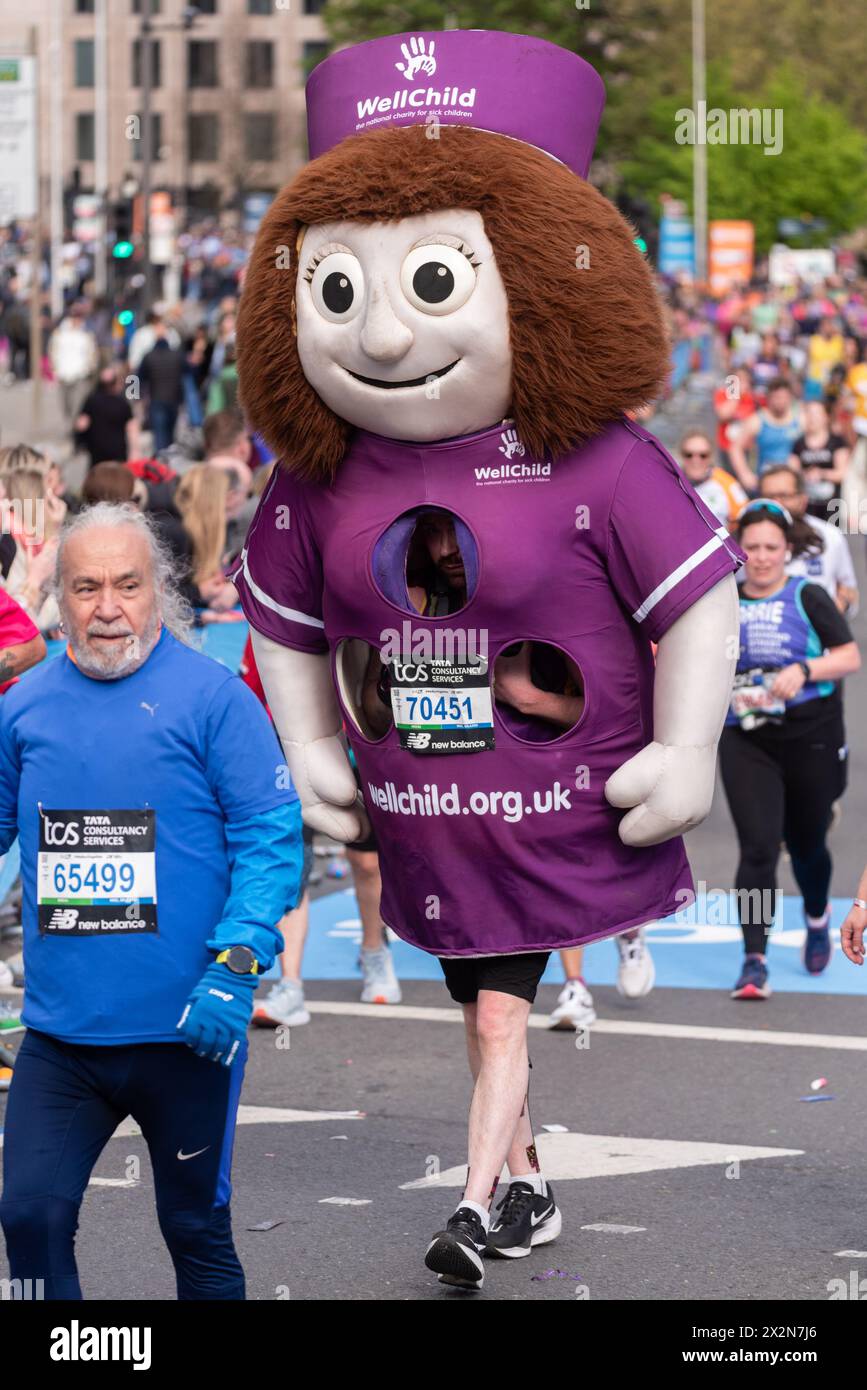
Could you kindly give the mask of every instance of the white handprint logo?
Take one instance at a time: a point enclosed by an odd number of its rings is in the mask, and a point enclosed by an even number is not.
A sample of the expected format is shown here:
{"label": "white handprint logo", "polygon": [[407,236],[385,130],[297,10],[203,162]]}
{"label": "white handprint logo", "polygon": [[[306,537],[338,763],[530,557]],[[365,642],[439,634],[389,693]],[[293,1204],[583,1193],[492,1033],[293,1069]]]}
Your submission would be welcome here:
{"label": "white handprint logo", "polygon": [[411,37],[409,48],[405,42],[400,45],[405,61],[395,63],[396,68],[403,73],[407,81],[412,81],[417,72],[421,71],[432,77],[436,71],[436,60],[434,56],[435,40],[431,39],[429,50],[426,50],[426,40],[422,37]]}
{"label": "white handprint logo", "polygon": [[498,451],[504,453],[507,459],[511,458],[515,455],[524,456],[526,452],[525,446],[519,440],[517,434],[516,429],[512,428],[501,434],[501,444]]}

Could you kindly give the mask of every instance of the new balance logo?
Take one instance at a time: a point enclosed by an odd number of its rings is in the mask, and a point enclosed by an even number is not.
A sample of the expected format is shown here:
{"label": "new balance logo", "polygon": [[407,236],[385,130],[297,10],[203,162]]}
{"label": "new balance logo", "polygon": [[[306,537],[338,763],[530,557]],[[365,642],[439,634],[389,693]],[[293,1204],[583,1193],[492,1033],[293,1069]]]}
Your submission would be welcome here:
{"label": "new balance logo", "polygon": [[65,909],[55,908],[50,919],[48,924],[49,928],[64,930],[74,928],[78,920],[79,914],[77,909],[69,908]]}
{"label": "new balance logo", "polygon": [[426,732],[410,732],[407,736],[407,748],[421,750],[429,748],[431,738],[430,734]]}

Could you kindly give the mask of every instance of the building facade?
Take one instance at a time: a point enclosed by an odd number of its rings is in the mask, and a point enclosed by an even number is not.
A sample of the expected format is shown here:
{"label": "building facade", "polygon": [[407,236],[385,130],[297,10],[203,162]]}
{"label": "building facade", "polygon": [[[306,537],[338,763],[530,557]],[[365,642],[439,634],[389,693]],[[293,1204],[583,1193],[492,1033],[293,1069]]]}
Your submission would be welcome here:
{"label": "building facade", "polygon": [[[105,113],[105,155],[109,201],[140,180],[142,152],[143,21],[150,24],[151,80],[151,187],[169,191],[175,207],[212,212],[227,206],[240,208],[247,193],[276,191],[307,158],[303,86],[308,74],[329,49],[322,19],[324,0],[198,0],[194,6],[179,0],[149,0],[150,16],[142,15],[148,0],[105,0],[105,24],[99,21],[100,0],[30,0],[14,20],[7,6],[0,20],[0,55],[35,48],[38,56],[40,174],[46,179],[58,137],[64,188],[84,192],[97,191],[100,117]],[[104,34],[105,63],[100,63],[100,33]]]}

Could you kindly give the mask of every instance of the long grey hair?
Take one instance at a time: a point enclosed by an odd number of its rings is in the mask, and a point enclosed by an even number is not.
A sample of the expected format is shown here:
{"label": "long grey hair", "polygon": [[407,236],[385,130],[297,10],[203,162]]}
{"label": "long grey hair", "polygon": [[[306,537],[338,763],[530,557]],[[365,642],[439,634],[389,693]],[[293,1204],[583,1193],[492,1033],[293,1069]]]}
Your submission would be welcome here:
{"label": "long grey hair", "polygon": [[177,570],[173,557],[149,518],[128,503],[99,502],[83,510],[63,527],[58,541],[53,587],[59,608],[63,613],[63,592],[62,571],[64,550],[68,541],[73,537],[96,527],[131,527],[146,538],[152,560],[154,588],[161,622],[176,639],[193,646],[192,634],[193,614],[191,608],[178,589]]}

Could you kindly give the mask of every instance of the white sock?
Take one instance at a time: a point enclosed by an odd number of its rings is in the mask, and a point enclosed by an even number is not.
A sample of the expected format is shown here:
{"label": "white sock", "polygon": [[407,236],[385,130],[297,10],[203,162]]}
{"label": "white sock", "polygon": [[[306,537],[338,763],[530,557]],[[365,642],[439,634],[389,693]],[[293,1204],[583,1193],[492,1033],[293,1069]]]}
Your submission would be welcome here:
{"label": "white sock", "polygon": [[536,1195],[542,1196],[546,1196],[546,1185],[544,1177],[539,1173],[534,1172],[527,1174],[510,1174],[509,1183],[519,1181],[532,1186]]}
{"label": "white sock", "polygon": [[820,918],[815,918],[807,915],[807,923],[809,927],[817,928],[826,926],[829,914],[829,910],[827,907],[824,913]]}
{"label": "white sock", "polygon": [[486,1233],[489,1231],[490,1215],[489,1210],[480,1204],[470,1200],[462,1200],[456,1210],[463,1208],[468,1208],[478,1214]]}

